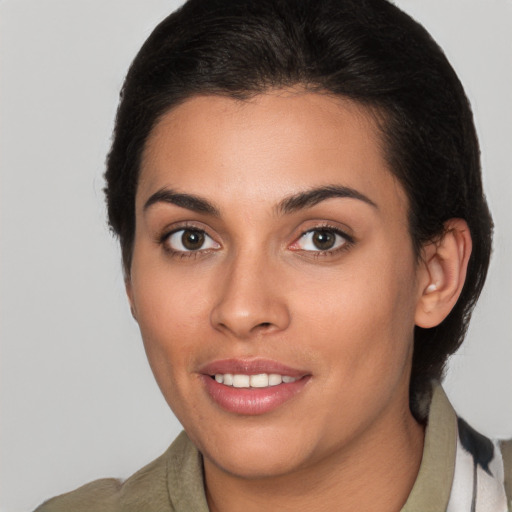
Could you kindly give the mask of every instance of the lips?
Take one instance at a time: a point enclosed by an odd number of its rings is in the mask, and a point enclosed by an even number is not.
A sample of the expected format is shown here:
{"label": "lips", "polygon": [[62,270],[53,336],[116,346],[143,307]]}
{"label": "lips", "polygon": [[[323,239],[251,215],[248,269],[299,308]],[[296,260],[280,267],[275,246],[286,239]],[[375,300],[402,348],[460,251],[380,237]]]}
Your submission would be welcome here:
{"label": "lips", "polygon": [[226,411],[241,415],[256,415],[268,413],[284,405],[298,395],[309,381],[311,374],[306,371],[285,366],[275,361],[259,359],[249,360],[230,359],[215,361],[204,366],[200,371],[201,378],[207,393],[214,403]]}

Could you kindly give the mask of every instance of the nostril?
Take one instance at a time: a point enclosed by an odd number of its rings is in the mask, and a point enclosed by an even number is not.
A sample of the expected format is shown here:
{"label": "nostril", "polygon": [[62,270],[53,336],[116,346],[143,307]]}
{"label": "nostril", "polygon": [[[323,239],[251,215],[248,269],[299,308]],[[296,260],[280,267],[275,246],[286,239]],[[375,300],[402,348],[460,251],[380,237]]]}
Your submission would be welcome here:
{"label": "nostril", "polygon": [[273,325],[269,322],[263,322],[259,324],[256,326],[262,328],[267,329],[269,328]]}

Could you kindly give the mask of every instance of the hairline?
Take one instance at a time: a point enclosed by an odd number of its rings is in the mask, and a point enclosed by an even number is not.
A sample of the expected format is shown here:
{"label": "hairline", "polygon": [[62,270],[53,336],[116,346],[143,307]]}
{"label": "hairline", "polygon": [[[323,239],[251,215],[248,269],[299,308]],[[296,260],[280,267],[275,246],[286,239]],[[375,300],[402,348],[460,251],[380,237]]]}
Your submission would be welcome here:
{"label": "hairline", "polygon": [[[192,99],[200,97],[223,97],[242,102],[248,102],[259,96],[281,91],[290,91],[298,94],[311,93],[328,96],[334,100],[348,102],[359,107],[362,114],[367,115],[375,128],[375,143],[378,144],[387,168],[394,179],[398,181],[405,193],[408,230],[411,240],[416,263],[421,261],[421,247],[429,241],[418,241],[414,235],[413,224],[413,211],[408,190],[399,175],[394,169],[392,154],[394,150],[391,138],[389,125],[392,121],[393,114],[389,108],[374,101],[365,101],[359,98],[353,98],[349,95],[335,92],[311,81],[293,80],[295,81],[284,81],[280,85],[268,84],[262,84],[257,87],[249,87],[232,91],[226,88],[217,87],[209,89],[203,85],[202,90],[192,91],[182,95],[171,102],[156,115],[152,124],[146,134],[141,148],[136,170],[136,179],[134,184],[132,205],[133,219],[133,228],[130,234],[130,246],[128,251],[123,251],[122,258],[125,277],[129,278],[131,271],[131,265],[135,241],[136,219],[136,208],[135,201],[149,140],[157,127],[166,115]],[[442,234],[438,232],[433,239]],[[126,262],[125,253],[129,257]]]}

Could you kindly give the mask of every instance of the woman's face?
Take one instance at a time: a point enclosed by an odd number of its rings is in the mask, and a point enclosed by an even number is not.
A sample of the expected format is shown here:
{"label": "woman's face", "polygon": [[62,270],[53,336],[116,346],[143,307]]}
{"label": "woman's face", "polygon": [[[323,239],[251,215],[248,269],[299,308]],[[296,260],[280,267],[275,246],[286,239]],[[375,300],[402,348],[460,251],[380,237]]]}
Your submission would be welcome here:
{"label": "woman's face", "polygon": [[277,475],[312,466],[335,454],[346,455],[357,446],[384,440],[401,422],[412,421],[408,408],[408,390],[416,307],[427,278],[415,260],[407,222],[408,201],[402,188],[387,167],[373,118],[362,106],[324,95],[294,91],[276,91],[243,102],[219,96],[194,97],[161,118],[147,142],[136,199],[136,228],[131,275],[126,285],[153,372],[168,403],[209,464],[235,475],[250,477]]}

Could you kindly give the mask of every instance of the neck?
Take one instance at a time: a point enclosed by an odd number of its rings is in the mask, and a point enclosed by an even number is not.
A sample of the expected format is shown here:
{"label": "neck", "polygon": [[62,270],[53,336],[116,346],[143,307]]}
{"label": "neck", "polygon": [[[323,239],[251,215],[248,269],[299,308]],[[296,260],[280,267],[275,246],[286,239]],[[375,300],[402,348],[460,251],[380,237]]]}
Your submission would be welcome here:
{"label": "neck", "polygon": [[400,410],[391,411],[375,425],[363,432],[348,448],[344,447],[322,459],[288,474],[256,479],[246,479],[227,473],[206,459],[204,463],[207,498],[211,512],[220,512],[276,510],[300,512],[314,510],[319,512],[337,510],[348,512],[364,510],[368,512],[398,512],[406,501],[416,479],[422,458],[424,435],[423,427],[414,420],[407,405]]}

